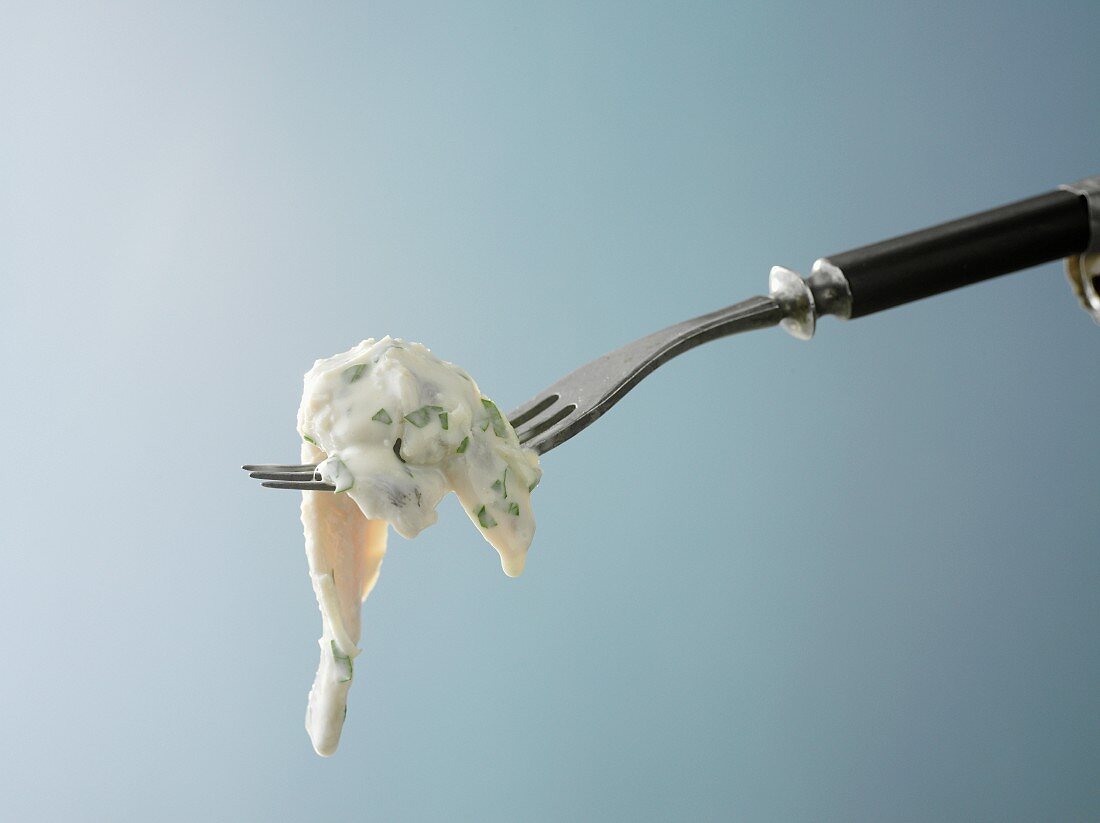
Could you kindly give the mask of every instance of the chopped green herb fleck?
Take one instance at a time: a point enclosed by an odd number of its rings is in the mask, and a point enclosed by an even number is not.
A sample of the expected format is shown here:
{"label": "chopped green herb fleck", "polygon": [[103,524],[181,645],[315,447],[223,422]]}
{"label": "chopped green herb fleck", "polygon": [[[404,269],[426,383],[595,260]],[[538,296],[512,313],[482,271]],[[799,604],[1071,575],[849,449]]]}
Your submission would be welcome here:
{"label": "chopped green herb fleck", "polygon": [[488,429],[490,422],[487,418],[483,423],[482,422],[481,429],[482,431],[486,431]]}
{"label": "chopped green herb fleck", "polygon": [[507,479],[507,468],[505,468],[502,478],[497,480],[492,483],[490,488],[494,491],[500,492],[505,500],[508,498],[506,483]]}
{"label": "chopped green herb fleck", "polygon": [[302,435],[303,439],[307,442],[316,446],[318,445],[316,441],[312,438],[307,435]]}
{"label": "chopped green herb fleck", "polygon": [[440,423],[443,430],[448,430],[449,426],[448,412],[440,412],[439,417]]}
{"label": "chopped green herb fleck", "polygon": [[407,414],[404,419],[420,429],[427,425],[433,412],[438,413],[443,412],[442,407],[434,405],[425,405]]}
{"label": "chopped green herb fleck", "polygon": [[501,480],[497,479],[499,480],[494,481],[490,488],[494,491],[500,492],[502,488]]}
{"label": "chopped green herb fleck", "polygon": [[476,513],[478,521],[482,528],[490,528],[496,526],[497,522],[487,511],[485,505],[482,505]]}
{"label": "chopped green herb fleck", "polygon": [[515,516],[519,516],[520,512],[519,505],[514,501],[509,504],[508,511],[511,514]]}
{"label": "chopped green herb fleck", "polygon": [[353,662],[350,655],[340,655],[337,651],[335,640],[330,640],[331,648],[334,661],[339,662],[346,662],[347,666],[347,677],[339,678],[337,682],[342,683],[351,681],[353,677]]}
{"label": "chopped green herb fleck", "polygon": [[361,378],[367,369],[367,363],[361,363],[352,366],[344,370],[341,375],[345,383],[350,384],[355,382]]}
{"label": "chopped green herb fleck", "polygon": [[456,453],[460,454],[464,453],[467,449],[469,444],[469,438],[467,435],[463,440],[457,448]]}
{"label": "chopped green herb fleck", "polygon": [[380,422],[387,425],[392,423],[392,419],[388,413],[384,408],[380,408],[373,416],[371,420]]}
{"label": "chopped green herb fleck", "polygon": [[539,484],[541,477],[536,477],[536,479],[530,484],[528,488],[530,492],[534,490]]}
{"label": "chopped green herb fleck", "polygon": [[[485,398],[481,398],[482,405],[489,414],[489,420],[492,424],[494,432],[497,436],[502,438],[506,436],[506,430],[504,421],[498,408],[492,401]],[[483,431],[487,429],[487,425],[482,427]]]}

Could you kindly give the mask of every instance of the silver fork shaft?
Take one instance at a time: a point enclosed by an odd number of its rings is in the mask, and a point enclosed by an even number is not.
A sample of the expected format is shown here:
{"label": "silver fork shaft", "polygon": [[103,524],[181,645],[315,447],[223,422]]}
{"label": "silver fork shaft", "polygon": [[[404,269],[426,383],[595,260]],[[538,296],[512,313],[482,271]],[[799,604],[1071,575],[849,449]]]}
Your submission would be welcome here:
{"label": "silver fork shaft", "polygon": [[709,341],[743,332],[772,327],[782,322],[788,315],[789,309],[771,297],[758,296],[724,308],[666,328],[631,343],[606,356],[608,370],[618,377],[624,370],[624,365],[633,366],[634,373],[624,388],[631,387],[656,368],[676,356]]}
{"label": "silver fork shaft", "polygon": [[534,408],[543,408],[543,416],[532,414],[532,408],[519,407],[514,417],[523,422],[516,428],[520,441],[542,454],[566,441],[600,417],[652,371],[680,354],[709,341],[738,333],[776,326],[787,317],[789,309],[770,297],[758,296],[710,313],[665,328],[626,345],[579,368],[545,390],[534,401]]}

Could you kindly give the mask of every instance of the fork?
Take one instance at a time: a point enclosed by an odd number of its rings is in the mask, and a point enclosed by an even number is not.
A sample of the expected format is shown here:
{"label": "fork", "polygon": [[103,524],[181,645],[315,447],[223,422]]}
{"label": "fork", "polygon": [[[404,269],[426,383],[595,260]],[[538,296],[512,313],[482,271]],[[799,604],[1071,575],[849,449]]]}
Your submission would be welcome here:
{"label": "fork", "polygon": [[[770,271],[768,296],[759,296],[662,329],[583,365],[515,409],[508,416],[521,444],[543,454],[567,441],[596,421],[653,370],[680,354],[709,341],[747,331],[779,325],[796,338],[809,340],[815,332],[817,318],[826,315],[853,319],[1064,257],[1072,287],[1091,317],[1100,324],[1100,175],[1027,199],[843,253],[818,259],[805,280],[793,271],[776,265]],[[334,491],[336,487],[322,482],[314,464],[252,464],[242,467],[269,488]]]}

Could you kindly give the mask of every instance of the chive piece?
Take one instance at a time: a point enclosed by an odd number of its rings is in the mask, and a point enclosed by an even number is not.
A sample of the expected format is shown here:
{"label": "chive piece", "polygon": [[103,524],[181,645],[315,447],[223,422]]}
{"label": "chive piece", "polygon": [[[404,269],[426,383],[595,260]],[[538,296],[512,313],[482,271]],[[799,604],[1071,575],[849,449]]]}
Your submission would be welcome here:
{"label": "chive piece", "polygon": [[511,514],[518,517],[520,513],[519,505],[514,501],[509,504],[508,511]]}
{"label": "chive piece", "polygon": [[478,521],[482,528],[491,528],[497,525],[497,523],[493,517],[486,510],[485,505],[482,505],[476,513]]}
{"label": "chive piece", "polygon": [[501,481],[498,479],[491,484],[491,490],[499,492],[502,488]]}
{"label": "chive piece", "polygon": [[486,431],[489,427],[490,421],[491,420],[487,419],[482,423],[481,428],[482,431]]}
{"label": "chive piece", "polygon": [[302,435],[303,439],[307,442],[311,444],[316,446],[318,445],[316,441],[307,435]]}
{"label": "chive piece", "polygon": [[448,412],[440,412],[439,417],[440,423],[443,430],[448,430],[449,426]]}
{"label": "chive piece", "polygon": [[397,438],[394,443],[393,447],[393,451],[398,460],[403,464],[407,462],[402,456],[400,452],[402,442],[402,438]]}
{"label": "chive piece", "polygon": [[353,678],[353,662],[350,655],[342,655],[338,654],[335,642],[335,640],[330,640],[331,648],[333,657],[335,662],[346,661],[348,668],[348,676],[337,680],[338,683],[350,682]]}
{"label": "chive piece", "polygon": [[428,424],[432,413],[439,413],[443,412],[442,407],[435,405],[425,405],[407,414],[404,419],[411,423],[418,428],[422,428]]}
{"label": "chive piece", "polygon": [[460,454],[464,453],[467,449],[469,444],[469,438],[467,435],[463,440],[456,450],[456,453]]}
{"label": "chive piece", "polygon": [[530,493],[538,486],[542,476],[538,476],[531,484],[530,483],[528,488]]}
{"label": "chive piece", "polygon": [[[497,436],[502,438],[506,436],[506,430],[503,419],[499,410],[495,404],[490,400],[483,397],[481,400],[483,406],[489,415],[489,420],[492,424],[494,432]],[[483,431],[487,429],[487,425],[482,427]]]}
{"label": "chive piece", "polygon": [[501,482],[502,486],[502,490],[503,498],[506,499],[508,498],[508,493],[506,484],[507,480],[508,468],[506,467],[502,476]]}
{"label": "chive piece", "polygon": [[346,384],[354,383],[362,377],[367,367],[367,363],[362,363],[352,366],[342,371],[341,376]]}
{"label": "chive piece", "polygon": [[372,417],[372,420],[388,425],[392,423],[392,419],[388,413],[384,408],[380,408]]}

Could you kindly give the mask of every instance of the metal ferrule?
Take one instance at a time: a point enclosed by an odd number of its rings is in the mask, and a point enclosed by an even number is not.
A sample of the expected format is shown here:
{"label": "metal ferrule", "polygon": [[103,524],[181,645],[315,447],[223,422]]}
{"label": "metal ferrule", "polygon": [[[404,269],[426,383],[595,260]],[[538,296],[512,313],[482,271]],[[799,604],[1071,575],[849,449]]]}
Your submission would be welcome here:
{"label": "metal ferrule", "polygon": [[812,338],[815,330],[817,313],[812,292],[807,282],[794,271],[778,266],[773,266],[769,275],[769,296],[785,314],[779,325],[790,334],[799,339],[808,340]]}
{"label": "metal ferrule", "polygon": [[1088,246],[1081,254],[1066,258],[1065,263],[1067,275],[1072,288],[1082,305],[1096,323],[1100,324],[1100,176],[1094,176],[1075,183],[1063,185],[1058,188],[1085,197],[1088,206],[1090,238]]}
{"label": "metal ferrule", "polygon": [[813,337],[816,327],[816,318],[825,315],[834,315],[847,320],[851,310],[851,295],[848,283],[841,270],[824,257],[815,262],[809,278],[804,279],[795,272],[780,266],[773,266],[769,276],[769,296],[782,310],[785,316],[779,325],[791,335],[799,339],[807,340]]}
{"label": "metal ferrule", "polygon": [[850,318],[852,302],[852,297],[848,281],[841,270],[827,258],[819,258],[813,265],[808,283],[813,294],[818,316],[833,315],[846,320]]}

